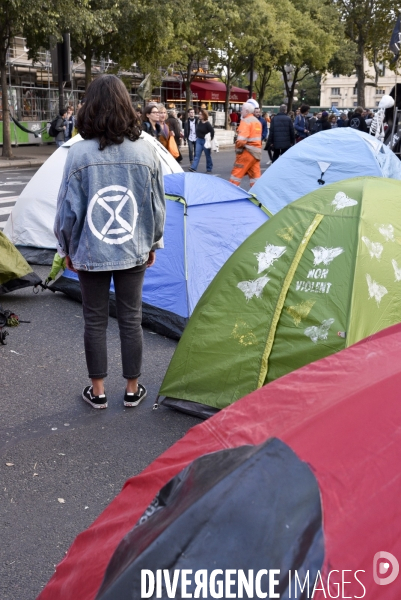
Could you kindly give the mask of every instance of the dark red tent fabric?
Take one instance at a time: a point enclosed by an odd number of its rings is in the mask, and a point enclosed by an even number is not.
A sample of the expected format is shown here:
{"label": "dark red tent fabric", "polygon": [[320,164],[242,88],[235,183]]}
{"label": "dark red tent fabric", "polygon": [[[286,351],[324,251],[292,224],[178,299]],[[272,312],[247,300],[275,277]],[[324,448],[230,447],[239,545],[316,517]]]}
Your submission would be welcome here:
{"label": "dark red tent fabric", "polygon": [[[401,400],[401,325],[397,325],[341,352],[316,362],[273,382],[239,401],[193,429],[139,475],[127,481],[122,491],[93,524],[76,538],[66,557],[58,566],[55,574],[41,594],[38,600],[92,600],[96,594],[111,556],[122,537],[132,528],[160,488],[197,457],[205,453],[246,444],[259,444],[272,436],[280,438],[311,466],[318,480],[322,498],[325,541],[324,575],[332,569],[331,583],[349,581],[339,597],[363,597],[369,600],[398,600],[401,596],[401,577],[388,585],[377,585],[373,578],[373,557],[380,551],[390,552],[401,561]],[[357,575],[366,589],[366,594],[352,575],[356,570],[364,570]],[[321,591],[314,594],[315,600],[330,597]]]}

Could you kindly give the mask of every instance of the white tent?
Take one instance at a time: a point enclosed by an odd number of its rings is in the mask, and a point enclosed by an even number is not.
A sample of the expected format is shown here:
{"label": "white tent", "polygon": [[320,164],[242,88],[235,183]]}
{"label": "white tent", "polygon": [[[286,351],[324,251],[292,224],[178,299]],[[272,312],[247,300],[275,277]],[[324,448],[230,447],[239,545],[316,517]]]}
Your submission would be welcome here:
{"label": "white tent", "polygon": [[[15,245],[36,248],[56,249],[56,243],[53,228],[55,217],[58,192],[61,184],[64,167],[69,147],[83,139],[78,134],[55,151],[35,174],[19,196],[6,224],[3,232]],[[164,175],[174,173],[183,172],[182,168],[167,150],[155,139],[143,131],[141,136],[154,147],[160,159]]]}

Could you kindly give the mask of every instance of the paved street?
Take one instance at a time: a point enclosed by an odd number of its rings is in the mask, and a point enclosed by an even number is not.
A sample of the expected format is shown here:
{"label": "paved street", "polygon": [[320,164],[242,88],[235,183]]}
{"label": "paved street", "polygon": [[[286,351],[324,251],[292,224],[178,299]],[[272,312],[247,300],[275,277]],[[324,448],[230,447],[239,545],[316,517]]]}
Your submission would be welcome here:
{"label": "paved street", "polygon": [[[183,436],[190,427],[199,423],[197,419],[162,408],[152,412],[152,405],[177,342],[149,332],[144,332],[145,346],[142,380],[148,389],[148,397],[138,408],[124,409],[122,402],[124,383],[120,375],[121,369],[117,322],[111,317],[109,327],[109,375],[106,389],[109,399],[109,408],[104,411],[95,411],[83,402],[80,395],[87,378],[83,350],[81,305],[60,294],[54,294],[48,291],[35,295],[30,288],[1,297],[2,305],[15,311],[22,320],[31,321],[10,332],[7,346],[0,346],[0,394],[2,414],[0,429],[0,469],[1,473],[0,504],[2,530],[0,600],[33,600],[46,583],[76,535],[93,521],[119,491],[127,478],[138,473],[162,452]],[[18,195],[34,173],[35,169],[0,169],[0,226],[2,230]],[[216,173],[228,180],[235,154],[231,148],[213,156]],[[38,266],[34,270],[45,280],[49,267]],[[186,156],[183,162],[184,170],[190,165]],[[203,171],[205,160],[203,156],[199,172]]]}

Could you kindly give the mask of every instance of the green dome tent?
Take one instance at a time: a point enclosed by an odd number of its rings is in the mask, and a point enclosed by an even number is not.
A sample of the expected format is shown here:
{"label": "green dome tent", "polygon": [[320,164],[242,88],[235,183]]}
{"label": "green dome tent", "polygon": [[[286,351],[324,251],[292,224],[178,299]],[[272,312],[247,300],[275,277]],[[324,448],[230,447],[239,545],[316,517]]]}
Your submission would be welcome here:
{"label": "green dome tent", "polygon": [[41,283],[41,279],[33,271],[19,251],[16,248],[0,230],[0,295],[22,288],[31,286],[35,286]]}
{"label": "green dome tent", "polygon": [[288,205],[253,233],[231,256],[202,296],[181,338],[162,385],[160,394],[168,397],[167,404],[202,416],[196,404],[221,409],[263,385],[313,361],[332,354],[372,334],[401,321],[401,181],[366,177],[351,179],[325,186]]}

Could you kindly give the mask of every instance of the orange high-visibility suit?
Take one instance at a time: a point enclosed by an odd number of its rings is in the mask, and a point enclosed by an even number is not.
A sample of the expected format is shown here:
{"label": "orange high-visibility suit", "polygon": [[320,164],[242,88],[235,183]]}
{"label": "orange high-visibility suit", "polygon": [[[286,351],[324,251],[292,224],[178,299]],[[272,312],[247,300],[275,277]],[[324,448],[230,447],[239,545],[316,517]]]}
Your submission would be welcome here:
{"label": "orange high-visibility suit", "polygon": [[239,186],[242,178],[248,174],[250,181],[251,188],[257,179],[261,176],[260,169],[261,150],[262,144],[261,140],[262,132],[262,126],[260,122],[252,113],[241,120],[238,130],[238,135],[236,143],[236,160],[230,178],[230,182]]}

